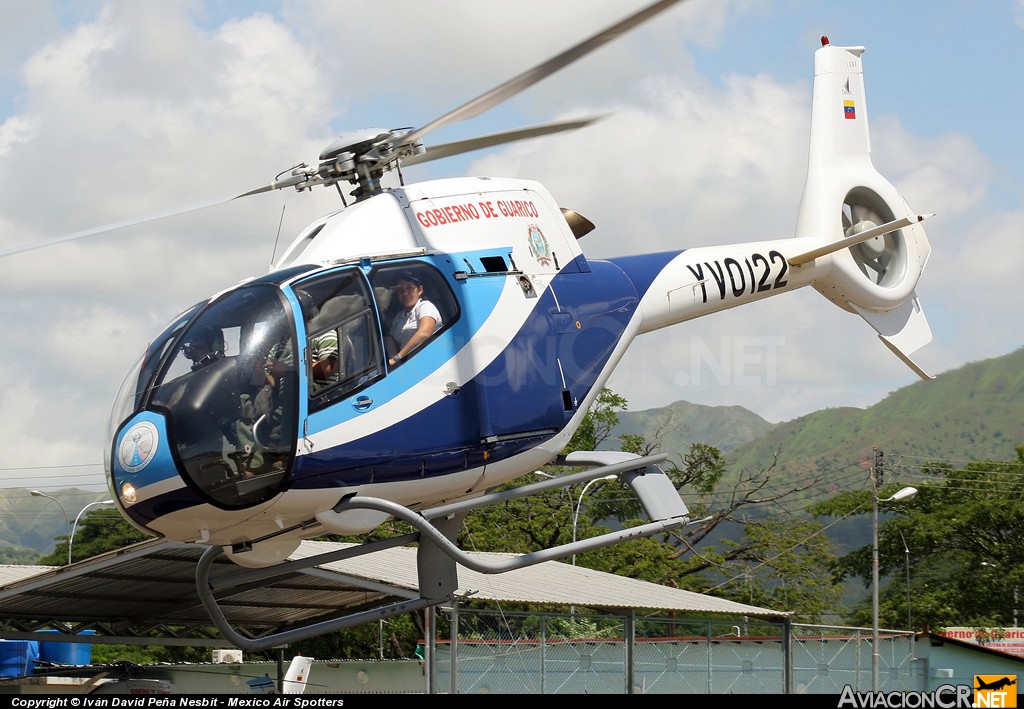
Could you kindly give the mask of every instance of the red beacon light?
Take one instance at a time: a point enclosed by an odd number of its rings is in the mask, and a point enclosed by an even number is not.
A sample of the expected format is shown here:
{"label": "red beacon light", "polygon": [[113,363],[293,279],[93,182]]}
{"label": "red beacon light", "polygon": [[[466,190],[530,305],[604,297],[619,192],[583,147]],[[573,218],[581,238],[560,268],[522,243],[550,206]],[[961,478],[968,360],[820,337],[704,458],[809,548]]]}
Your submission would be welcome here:
{"label": "red beacon light", "polygon": [[822,46],[828,46],[830,43],[828,37],[823,35],[822,37],[821,35],[821,42]]}

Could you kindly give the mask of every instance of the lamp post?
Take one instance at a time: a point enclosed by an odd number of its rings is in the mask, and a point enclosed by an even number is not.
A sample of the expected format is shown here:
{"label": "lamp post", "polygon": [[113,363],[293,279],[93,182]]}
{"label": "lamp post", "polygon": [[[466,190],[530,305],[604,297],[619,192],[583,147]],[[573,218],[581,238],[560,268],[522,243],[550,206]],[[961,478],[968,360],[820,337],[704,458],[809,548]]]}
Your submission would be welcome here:
{"label": "lamp post", "polygon": [[[613,474],[588,481],[581,491],[573,516],[573,536],[572,540],[574,544],[577,540],[577,529],[578,519],[584,496],[591,485],[598,482],[614,480],[618,477]],[[576,554],[573,553],[571,562],[574,567],[576,564]]]}
{"label": "lamp post", "polygon": [[913,632],[911,605],[910,571],[910,551],[902,531],[900,531],[900,536],[904,546],[905,554],[906,581],[907,603],[908,627],[908,631]]}
{"label": "lamp post", "polygon": [[60,508],[64,515],[67,529],[69,542],[68,547],[68,564],[71,564],[71,549],[70,545],[71,531],[71,523],[67,513],[64,507],[57,499],[38,490],[31,490],[29,495],[36,497],[42,497],[47,498],[55,502]]}
{"label": "lamp post", "polygon": [[69,563],[71,563],[72,553],[72,545],[75,532],[77,528],[77,524],[84,513],[91,506],[107,504],[113,504],[113,499],[107,499],[109,500],[96,501],[86,504],[80,511],[76,517],[71,527],[68,545],[68,551]]}
{"label": "lamp post", "polygon": [[878,494],[878,483],[877,478],[873,473],[871,479],[873,488],[872,493],[873,510],[872,527],[872,546],[873,550],[872,563],[872,607],[873,611],[872,632],[872,685],[874,693],[879,691],[879,564],[878,527],[878,506],[880,502],[889,502],[907,499],[916,495],[918,489],[911,487],[903,488],[890,497],[879,500]]}

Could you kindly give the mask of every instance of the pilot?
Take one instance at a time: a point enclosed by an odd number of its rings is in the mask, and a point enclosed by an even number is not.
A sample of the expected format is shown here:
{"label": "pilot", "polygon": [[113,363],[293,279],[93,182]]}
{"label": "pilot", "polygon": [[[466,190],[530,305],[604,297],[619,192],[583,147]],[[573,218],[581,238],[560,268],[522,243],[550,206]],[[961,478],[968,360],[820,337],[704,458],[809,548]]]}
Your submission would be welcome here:
{"label": "pilot", "polygon": [[242,474],[249,479],[260,473],[279,471],[283,466],[280,461],[270,460],[286,442],[282,440],[282,421],[285,415],[285,404],[290,401],[288,380],[295,370],[292,340],[285,324],[280,320],[273,319],[265,323],[266,328],[253,349],[259,358],[260,347],[265,348],[259,377],[251,383],[260,388],[255,392],[243,392],[240,397],[241,403],[241,418],[236,421],[229,440],[245,453],[237,459]]}
{"label": "pilot", "polygon": [[[308,355],[310,362],[314,392],[340,380],[339,370],[340,366],[339,338],[337,330],[329,330],[312,338],[309,343]],[[320,307],[308,292],[300,290],[296,291],[306,322],[307,330],[311,328],[314,320],[320,311]]]}
{"label": "pilot", "polygon": [[389,364],[393,366],[398,364],[424,342],[442,326],[442,319],[437,307],[428,300],[423,298],[424,287],[421,281],[412,272],[406,271],[399,276],[393,289],[397,296],[402,308],[393,318],[389,332],[399,350],[389,359]]}
{"label": "pilot", "polygon": [[336,330],[330,330],[310,340],[309,354],[315,390],[321,388],[337,381],[340,361],[338,335]]}
{"label": "pilot", "polygon": [[197,328],[195,332],[190,334],[183,347],[183,354],[193,362],[190,368],[194,371],[206,366],[225,354],[223,336],[219,329],[211,325],[205,325]]}

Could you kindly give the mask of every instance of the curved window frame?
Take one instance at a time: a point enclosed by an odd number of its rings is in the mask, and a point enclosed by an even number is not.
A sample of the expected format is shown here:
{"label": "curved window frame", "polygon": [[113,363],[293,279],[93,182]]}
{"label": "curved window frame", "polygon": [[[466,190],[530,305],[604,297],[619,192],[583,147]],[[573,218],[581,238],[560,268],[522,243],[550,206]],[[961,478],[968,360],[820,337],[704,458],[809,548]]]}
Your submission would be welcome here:
{"label": "curved window frame", "polygon": [[[364,272],[353,265],[291,284],[302,311],[306,334],[303,352],[309,398],[309,411],[313,413],[364,389],[385,375],[376,303]],[[325,342],[334,353],[331,358],[312,359]],[[333,370],[325,374],[322,366],[330,359],[334,360]]]}
{"label": "curved window frame", "polygon": [[145,407],[156,376],[169,352],[175,351],[172,347],[187,324],[206,302],[201,302],[182,312],[148,345],[146,350],[126,376],[116,397],[108,426],[108,439],[112,439],[113,434],[123,422]]}
{"label": "curved window frame", "polygon": [[398,350],[389,333],[393,319],[402,308],[393,294],[394,284],[403,273],[411,273],[424,285],[424,299],[431,301],[438,309],[442,319],[441,326],[422,344],[402,359],[401,365],[424,350],[459,319],[461,312],[460,304],[448,280],[439,268],[432,263],[425,261],[414,261],[388,262],[374,266],[369,273],[369,281],[373,285],[387,356],[391,357]]}

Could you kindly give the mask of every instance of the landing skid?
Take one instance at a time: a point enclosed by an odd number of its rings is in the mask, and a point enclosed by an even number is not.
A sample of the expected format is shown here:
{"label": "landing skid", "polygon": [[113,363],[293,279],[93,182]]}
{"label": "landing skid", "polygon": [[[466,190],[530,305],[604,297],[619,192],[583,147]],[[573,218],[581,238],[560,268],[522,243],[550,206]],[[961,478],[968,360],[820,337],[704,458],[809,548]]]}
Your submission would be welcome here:
{"label": "landing skid", "polygon": [[[415,527],[418,532],[263,568],[211,579],[209,573],[213,563],[224,551],[220,546],[211,547],[201,556],[196,573],[197,592],[212,620],[227,641],[244,650],[259,651],[451,601],[458,587],[457,564],[484,574],[498,574],[633,539],[671,531],[689,523],[688,510],[666,474],[657,464],[665,460],[667,455],[641,457],[627,453],[604,451],[579,451],[559,459],[560,464],[570,466],[592,466],[588,470],[417,512],[387,500],[372,497],[354,496],[340,502],[335,512],[362,509],[384,512]],[[216,591],[253,583],[318,565],[418,542],[417,565],[420,597],[257,638],[244,637],[232,627],[217,603]],[[453,542],[467,513],[474,509],[590,481],[613,474],[634,491],[652,522],[645,524],[501,560],[485,560],[462,551]]]}

